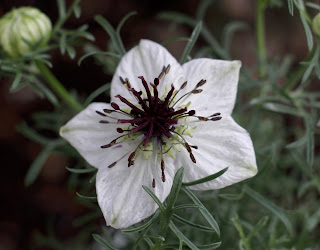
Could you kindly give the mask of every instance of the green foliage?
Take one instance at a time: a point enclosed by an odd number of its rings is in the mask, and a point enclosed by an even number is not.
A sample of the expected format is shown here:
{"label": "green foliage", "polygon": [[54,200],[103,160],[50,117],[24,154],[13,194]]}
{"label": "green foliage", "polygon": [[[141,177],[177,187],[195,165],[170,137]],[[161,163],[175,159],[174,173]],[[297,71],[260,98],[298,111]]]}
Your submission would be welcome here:
{"label": "green foliage", "polygon": [[[290,54],[282,58],[269,58],[263,42],[258,47],[257,58],[263,56],[256,68],[249,68],[244,64],[241,71],[237,103],[233,115],[235,120],[249,131],[254,143],[259,170],[258,175],[242,184],[233,185],[222,190],[203,192],[191,192],[188,187],[217,178],[223,174],[227,169],[222,170],[208,177],[188,183],[182,183],[183,167],[178,171],[175,177],[172,192],[163,204],[149,188],[143,187],[160,207],[154,215],[140,223],[122,231],[115,231],[105,227],[98,228],[96,219],[101,218],[102,214],[96,203],[97,198],[94,189],[94,181],[97,170],[84,161],[74,149],[59,138],[58,132],[60,127],[79,109],[88,105],[98,96],[104,94],[108,97],[111,84],[106,84],[81,99],[81,105],[75,95],[66,96],[64,90],[46,85],[41,76],[59,86],[57,80],[47,71],[51,64],[48,52],[58,48],[62,54],[67,53],[71,59],[75,58],[75,46],[80,45],[80,37],[93,42],[92,34],[88,34],[86,25],[74,30],[64,30],[63,25],[72,14],[79,18],[81,11],[77,0],[67,9],[64,0],[58,0],[59,17],[54,29],[50,45],[29,53],[22,58],[9,59],[1,54],[0,63],[0,76],[13,78],[10,91],[14,92],[29,84],[35,92],[52,103],[55,111],[35,113],[29,123],[23,123],[18,126],[18,130],[29,139],[42,145],[43,149],[31,165],[25,177],[25,185],[30,185],[35,182],[47,157],[53,152],[72,157],[75,161],[67,168],[70,173],[68,184],[69,189],[78,194],[76,200],[88,208],[88,213],[81,216],[74,222],[75,226],[87,228],[71,241],[62,242],[53,234],[44,235],[37,233],[35,238],[38,245],[51,247],[55,249],[77,249],[93,239],[99,244],[107,249],[148,249],[158,247],[170,249],[214,249],[220,247],[225,249],[303,249],[319,247],[320,203],[319,199],[320,189],[319,120],[320,92],[311,85],[320,78],[320,39],[310,28],[312,18],[309,13],[309,9],[320,9],[318,4],[295,0],[287,0],[288,6],[283,6],[292,16],[298,14],[305,32],[309,53],[302,62],[296,62]],[[221,32],[221,38],[213,34],[205,22],[206,10],[215,1],[203,0],[194,18],[177,12],[164,12],[157,15],[161,19],[190,28],[190,37],[176,37],[162,42],[166,44],[176,41],[185,42],[185,48],[180,60],[182,64],[189,59],[204,56],[213,58],[232,59],[231,47],[236,33],[249,27],[243,22],[233,21],[225,24]],[[125,21],[137,13],[131,12],[123,18],[115,29],[102,15],[95,16],[95,21],[111,36],[105,52],[88,42],[85,46],[85,55],[80,55],[79,64],[91,55],[109,75],[113,73],[119,61],[126,52],[120,34]],[[266,8],[275,6],[280,7],[282,1],[260,1],[263,7],[256,10],[263,19]],[[263,38],[265,34],[263,22],[255,28],[258,37]],[[123,238],[124,245],[120,245],[114,240],[117,233]],[[204,43],[201,48],[195,47],[199,38]],[[59,98],[70,104],[67,108],[59,102]]]}

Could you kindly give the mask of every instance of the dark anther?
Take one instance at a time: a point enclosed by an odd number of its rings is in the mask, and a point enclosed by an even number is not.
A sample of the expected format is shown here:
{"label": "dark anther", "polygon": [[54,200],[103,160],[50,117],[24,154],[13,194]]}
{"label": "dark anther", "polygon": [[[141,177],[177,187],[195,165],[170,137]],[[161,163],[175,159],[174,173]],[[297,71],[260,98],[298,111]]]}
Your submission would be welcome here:
{"label": "dark anther", "polygon": [[156,184],[155,182],[155,179],[153,177],[152,186],[154,189]]}
{"label": "dark anther", "polygon": [[114,167],[117,163],[118,162],[114,162],[107,167],[110,168]]}
{"label": "dark anther", "polygon": [[117,130],[118,133],[123,133],[124,131],[122,128],[118,127]]}
{"label": "dark anther", "polygon": [[108,122],[110,121],[100,120],[99,123],[106,124],[110,123]]}
{"label": "dark anther", "polygon": [[110,114],[111,113],[115,111],[113,110],[107,109],[103,109],[103,110],[105,113]]}
{"label": "dark anther", "polygon": [[128,158],[128,167],[132,166],[134,163],[136,155],[136,151],[132,152]]}
{"label": "dark anther", "polygon": [[181,86],[180,88],[181,90],[185,88],[187,85],[187,81],[185,81]]}
{"label": "dark anther", "polygon": [[195,110],[190,110],[188,113],[189,116],[191,116],[195,115],[196,111],[195,113]]}
{"label": "dark anther", "polygon": [[162,177],[161,175],[162,182],[165,182],[166,180],[165,174],[163,170],[162,172]]}
{"label": "dark anther", "polygon": [[112,108],[116,109],[114,110],[119,110],[120,109],[119,105],[113,102],[111,104]]}
{"label": "dark anther", "polygon": [[159,84],[159,79],[157,78],[154,79],[154,83],[157,87]]}
{"label": "dark anther", "polygon": [[213,121],[217,121],[222,119],[222,117],[214,117],[209,120]]}
{"label": "dark anther", "polygon": [[102,116],[106,117],[106,115],[99,111],[96,111],[96,113]]}
{"label": "dark anther", "polygon": [[202,79],[196,86],[196,88],[203,86],[206,82],[207,81]]}
{"label": "dark anther", "polygon": [[198,94],[202,92],[204,90],[200,89],[195,89],[190,92],[193,94]]}
{"label": "dark anther", "polygon": [[161,170],[164,171],[165,169],[165,164],[163,160],[161,160]]}
{"label": "dark anther", "polygon": [[196,160],[193,154],[191,153],[190,152],[190,157],[192,161],[192,162],[196,163]]}

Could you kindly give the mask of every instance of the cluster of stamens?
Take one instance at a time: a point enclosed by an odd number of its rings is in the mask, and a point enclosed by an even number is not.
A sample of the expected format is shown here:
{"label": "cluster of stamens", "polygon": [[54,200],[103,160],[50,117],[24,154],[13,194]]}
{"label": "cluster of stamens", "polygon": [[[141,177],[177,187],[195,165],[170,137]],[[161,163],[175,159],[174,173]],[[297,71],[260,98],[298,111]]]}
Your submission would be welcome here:
{"label": "cluster of stamens", "polygon": [[[145,96],[142,92],[132,88],[128,79],[119,78],[122,83],[136,100],[139,105],[137,106],[120,95],[114,96],[131,109],[129,112],[122,109],[114,102],[110,103],[113,109],[104,109],[103,112],[97,111],[95,112],[101,116],[115,119],[115,123],[122,124],[129,124],[126,129],[118,127],[117,131],[120,135],[109,143],[100,147],[103,148],[108,148],[116,144],[121,143],[123,139],[136,133],[143,134],[144,138],[133,152],[128,156],[128,167],[132,166],[140,150],[145,150],[152,138],[155,138],[160,146],[161,171],[162,173],[161,178],[164,183],[166,179],[165,174],[165,165],[163,157],[163,148],[171,139],[184,147],[188,152],[192,162],[197,163],[191,149],[199,149],[194,145],[189,145],[182,134],[176,131],[176,127],[180,118],[193,117],[201,121],[217,121],[221,119],[220,113],[215,113],[208,117],[196,116],[196,110],[189,110],[185,107],[178,106],[179,102],[185,98],[193,94],[198,94],[202,92],[201,86],[205,84],[207,80],[202,80],[190,91],[175,100],[178,93],[187,86],[187,82],[183,83],[177,91],[172,84],[170,89],[165,97],[160,98],[157,88],[160,82],[170,70],[170,64],[166,67],[164,67],[158,77],[154,79],[154,83],[147,83],[143,76],[137,77],[140,79],[145,90]],[[121,114],[129,119],[119,119],[111,116],[112,113],[116,113]],[[111,122],[101,119],[100,123],[107,124]],[[116,165],[117,161],[108,166],[110,168]],[[153,179],[152,186],[155,187],[155,179]]]}

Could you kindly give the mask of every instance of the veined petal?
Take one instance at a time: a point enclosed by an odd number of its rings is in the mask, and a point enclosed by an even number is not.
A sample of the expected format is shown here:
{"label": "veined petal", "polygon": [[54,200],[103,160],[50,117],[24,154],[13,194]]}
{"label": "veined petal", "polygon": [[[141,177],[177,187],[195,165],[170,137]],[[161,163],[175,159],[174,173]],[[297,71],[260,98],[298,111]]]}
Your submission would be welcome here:
{"label": "veined petal", "polygon": [[[111,85],[111,101],[117,101],[119,100],[114,98],[117,94],[121,94],[125,98],[135,103],[136,101],[131,94],[121,82],[119,78],[122,77],[123,79],[128,78],[130,85],[138,91],[142,90],[145,91],[138,76],[143,76],[148,83],[154,81],[154,78],[158,77],[162,70],[163,66],[167,66],[170,65],[170,72],[160,82],[159,87],[158,85],[159,96],[163,95],[166,90],[165,88],[170,89],[170,84],[177,84],[176,87],[183,83],[183,71],[181,66],[173,56],[161,45],[149,40],[141,40],[139,44],[126,53],[121,60],[113,77]],[[122,103],[116,102],[120,105]]]}
{"label": "veined petal", "polygon": [[[143,154],[138,155],[133,166],[127,168],[127,157],[120,160],[117,165],[112,168],[100,168],[98,171],[96,181],[96,187],[99,205],[104,215],[107,224],[115,228],[126,228],[148,217],[154,213],[158,207],[158,206],[142,187],[142,185],[149,187],[163,203],[170,192],[174,174],[174,170],[169,168],[166,171],[166,182],[161,182],[161,172],[160,163],[157,157],[157,153],[155,153],[146,160]],[[155,181],[155,187],[152,187],[153,178]]]}
{"label": "veined petal", "polygon": [[[122,143],[117,144],[109,148],[101,148],[101,146],[109,143],[120,135],[115,128],[122,124],[117,124],[117,120],[102,116],[95,112],[98,111],[103,113],[103,109],[112,109],[111,105],[107,103],[92,103],[60,129],[60,135],[70,143],[73,147],[77,149],[84,159],[93,166],[97,168],[106,167],[122,158],[131,151],[133,151],[142,140],[140,137],[136,137],[135,140],[126,140]],[[112,117],[120,118],[124,119],[122,114],[112,113]],[[107,124],[98,122],[103,120],[111,122]]]}
{"label": "veined petal", "polygon": [[189,83],[183,93],[185,93],[192,90],[201,79],[206,80],[206,83],[199,88],[203,90],[200,94],[194,94],[185,100],[186,103],[191,102],[190,109],[195,109],[198,115],[206,116],[216,112],[231,114],[235,103],[239,76],[239,70],[241,66],[241,61],[228,61],[209,59],[204,58],[202,59],[195,59],[182,65],[185,76]]}
{"label": "veined petal", "polygon": [[185,167],[184,182],[190,182],[213,174],[227,167],[229,168],[223,175],[212,181],[190,187],[193,189],[203,190],[219,189],[230,185],[251,177],[257,173],[257,168],[254,150],[251,139],[246,130],[241,127],[233,120],[231,116],[223,116],[222,120],[216,121],[198,122],[194,123],[196,127],[192,132],[192,138],[186,137],[187,142],[191,145],[197,145],[198,149],[191,150],[197,162],[195,164],[191,161],[188,154],[185,150],[176,154],[176,164]]}

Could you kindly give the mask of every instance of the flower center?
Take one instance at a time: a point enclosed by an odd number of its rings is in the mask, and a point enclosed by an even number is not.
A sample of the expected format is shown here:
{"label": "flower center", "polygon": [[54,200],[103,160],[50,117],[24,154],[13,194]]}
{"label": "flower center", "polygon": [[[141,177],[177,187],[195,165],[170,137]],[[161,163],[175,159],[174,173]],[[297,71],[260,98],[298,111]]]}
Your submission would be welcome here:
{"label": "flower center", "polygon": [[[172,84],[170,89],[165,96],[159,98],[158,87],[160,82],[170,70],[170,65],[164,67],[158,77],[154,79],[153,83],[147,83],[143,76],[138,77],[143,85],[145,92],[138,91],[132,87],[128,79],[124,80],[120,77],[122,83],[136,100],[138,104],[136,105],[129,101],[121,95],[114,96],[128,106],[130,111],[126,111],[122,109],[115,102],[111,103],[113,109],[103,109],[104,112],[96,111],[99,115],[115,119],[118,124],[128,124],[125,128],[118,127],[117,130],[121,135],[106,145],[101,146],[101,148],[108,148],[114,145],[122,142],[130,136],[136,134],[142,134],[145,136],[136,149],[128,156],[128,167],[133,166],[137,154],[140,150],[144,151],[153,137],[160,146],[160,153],[162,175],[161,178],[164,183],[165,179],[165,166],[163,158],[164,152],[168,151],[172,148],[174,144],[182,145],[188,152],[192,161],[196,164],[196,160],[191,150],[199,148],[194,145],[189,145],[183,136],[186,129],[181,130],[182,125],[178,125],[178,120],[184,118],[192,117],[202,121],[216,121],[221,119],[220,113],[216,113],[208,117],[196,116],[196,111],[187,109],[188,104],[184,106],[178,105],[184,99],[193,94],[198,94],[202,92],[201,88],[207,81],[202,79],[191,91],[184,94],[176,100],[177,94],[187,86],[187,81],[183,83],[177,91]],[[108,115],[115,112],[121,114],[130,119],[120,119]],[[99,123],[110,123],[107,121],[103,120]],[[109,168],[115,166],[116,162],[109,166]],[[155,186],[154,178],[151,186]],[[171,145],[168,150],[168,143]]]}

